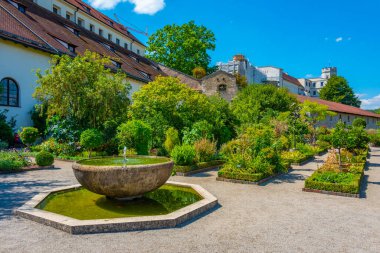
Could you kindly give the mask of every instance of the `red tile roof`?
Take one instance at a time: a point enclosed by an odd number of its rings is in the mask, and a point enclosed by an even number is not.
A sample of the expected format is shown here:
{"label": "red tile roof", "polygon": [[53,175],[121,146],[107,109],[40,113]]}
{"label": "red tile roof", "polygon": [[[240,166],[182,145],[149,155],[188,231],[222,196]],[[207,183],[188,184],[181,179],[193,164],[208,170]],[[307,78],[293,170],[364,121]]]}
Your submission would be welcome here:
{"label": "red tile roof", "polygon": [[285,73],[282,74],[283,79],[302,88],[304,88],[297,78],[291,76]]}
{"label": "red tile roof", "polygon": [[191,88],[195,90],[201,91],[202,89],[200,80],[197,79],[186,74],[171,68],[161,64],[159,64],[161,69],[166,75],[176,77],[180,79],[182,83],[186,84]]}
{"label": "red tile roof", "polygon": [[[16,0],[27,8],[25,15],[7,1],[0,0],[0,37],[6,39],[53,53],[64,54],[75,56],[77,53],[82,54],[87,50],[93,51],[105,56],[109,57],[115,61],[121,63],[121,69],[125,71],[131,78],[144,82],[149,82],[159,75],[167,76],[159,67],[158,64],[150,60],[124,48],[111,42],[95,33],[79,26],[75,23],[56,14],[27,0]],[[69,49],[62,45],[57,39],[76,46],[74,55]],[[79,37],[66,27],[74,28],[79,31]],[[110,45],[113,49],[109,49],[104,45]]]}
{"label": "red tile roof", "polygon": [[359,116],[371,117],[376,118],[380,118],[380,114],[378,114],[361,109],[356,107],[350,106],[335,102],[323,100],[318,98],[307,97],[307,96],[296,95],[298,101],[302,103],[303,102],[307,100],[313,102],[314,102],[328,106],[329,110],[334,112],[341,113],[351,114]]}

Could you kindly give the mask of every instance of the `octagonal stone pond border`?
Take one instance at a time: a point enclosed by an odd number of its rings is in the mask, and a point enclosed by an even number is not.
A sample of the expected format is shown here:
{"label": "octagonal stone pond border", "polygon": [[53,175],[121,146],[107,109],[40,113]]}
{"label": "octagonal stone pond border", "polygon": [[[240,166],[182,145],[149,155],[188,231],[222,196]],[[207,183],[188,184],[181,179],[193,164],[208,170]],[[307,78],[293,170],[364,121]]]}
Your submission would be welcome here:
{"label": "octagonal stone pond border", "polygon": [[197,202],[173,212],[166,215],[150,216],[135,217],[108,219],[88,220],[79,220],[69,217],[53,213],[36,208],[48,195],[62,191],[81,188],[81,185],[76,185],[58,188],[38,194],[22,206],[14,211],[15,215],[64,231],[71,234],[83,234],[104,233],[121,232],[156,229],[173,228],[184,222],[193,218],[215,207],[219,200],[199,185],[169,181],[165,184],[177,186],[191,187],[204,198]]}

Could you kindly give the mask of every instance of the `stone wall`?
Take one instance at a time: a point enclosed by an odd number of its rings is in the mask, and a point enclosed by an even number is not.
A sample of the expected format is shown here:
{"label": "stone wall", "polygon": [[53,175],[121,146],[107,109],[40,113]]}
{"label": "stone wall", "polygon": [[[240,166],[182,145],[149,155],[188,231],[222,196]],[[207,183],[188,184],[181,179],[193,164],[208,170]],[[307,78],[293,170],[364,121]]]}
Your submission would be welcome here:
{"label": "stone wall", "polygon": [[236,83],[236,78],[232,75],[223,71],[218,71],[206,77],[202,80],[202,91],[205,95],[209,96],[217,94],[220,94],[221,96],[222,97],[228,101],[231,101],[236,95],[238,91],[238,87]]}

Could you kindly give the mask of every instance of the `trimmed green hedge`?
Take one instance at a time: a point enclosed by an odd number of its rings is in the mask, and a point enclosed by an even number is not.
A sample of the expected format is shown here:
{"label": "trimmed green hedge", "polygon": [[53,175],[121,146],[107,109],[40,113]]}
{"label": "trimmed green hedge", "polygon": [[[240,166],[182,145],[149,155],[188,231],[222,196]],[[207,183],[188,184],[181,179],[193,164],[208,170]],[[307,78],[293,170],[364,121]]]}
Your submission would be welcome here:
{"label": "trimmed green hedge", "polygon": [[349,172],[328,172],[330,171],[325,172],[317,171],[312,174],[312,176],[305,180],[305,188],[310,189],[322,190],[327,191],[357,194],[360,192],[360,186],[362,178],[364,174],[364,170],[365,164],[354,164],[350,170],[349,168]]}
{"label": "trimmed green hedge", "polygon": [[247,181],[256,182],[261,180],[267,177],[267,175],[263,173],[258,173],[254,174],[241,172],[235,171],[229,171],[222,169],[218,172],[218,177],[220,177],[228,179],[242,180]]}
{"label": "trimmed green hedge", "polygon": [[224,161],[220,160],[212,160],[214,161],[204,162],[199,163],[189,166],[185,166],[175,165],[174,167],[174,171],[177,172],[185,173],[193,171],[207,168],[215,166],[223,165],[224,163]]}

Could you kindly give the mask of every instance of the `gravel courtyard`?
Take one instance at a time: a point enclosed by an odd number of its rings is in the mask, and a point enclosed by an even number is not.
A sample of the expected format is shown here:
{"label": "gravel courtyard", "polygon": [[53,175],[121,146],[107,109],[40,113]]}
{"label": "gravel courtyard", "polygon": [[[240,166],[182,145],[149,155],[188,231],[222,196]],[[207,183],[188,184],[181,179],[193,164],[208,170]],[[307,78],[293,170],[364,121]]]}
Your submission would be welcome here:
{"label": "gravel courtyard", "polygon": [[174,229],[154,230],[111,234],[71,235],[52,228],[13,216],[12,211],[41,191],[61,186],[77,183],[71,170],[71,163],[63,162],[55,162],[59,170],[39,171],[9,175],[0,175],[0,252],[170,252],[337,252],[380,252],[380,149],[373,147],[361,199],[349,198],[302,192],[304,179],[313,172],[325,157],[317,157],[315,161],[303,166],[295,167],[292,172],[270,181],[261,186],[235,184],[215,181],[216,172],[205,173],[187,178],[173,176],[170,180],[199,184],[217,197],[220,205],[208,214]]}

